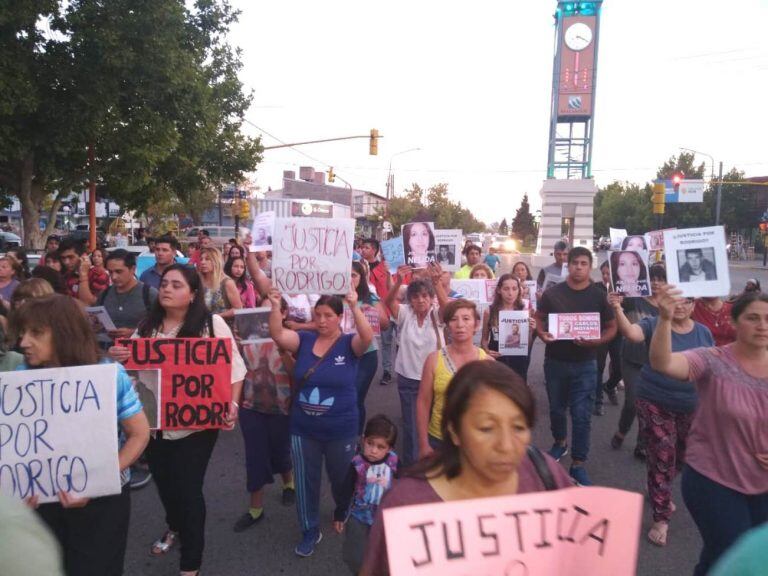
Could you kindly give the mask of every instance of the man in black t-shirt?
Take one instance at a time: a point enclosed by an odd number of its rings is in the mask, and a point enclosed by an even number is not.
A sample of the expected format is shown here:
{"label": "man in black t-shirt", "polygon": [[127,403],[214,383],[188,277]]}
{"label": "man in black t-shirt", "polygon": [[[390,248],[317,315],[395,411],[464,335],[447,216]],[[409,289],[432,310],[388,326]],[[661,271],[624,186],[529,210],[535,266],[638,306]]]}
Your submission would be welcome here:
{"label": "man in black t-shirt", "polygon": [[[572,463],[570,474],[580,485],[591,485],[590,480],[583,465],[588,456],[590,441],[591,418],[595,400],[595,384],[597,376],[596,353],[598,347],[609,342],[615,337],[617,328],[613,312],[607,301],[606,293],[591,281],[592,253],[584,247],[575,247],[568,253],[568,276],[566,280],[544,292],[537,308],[537,333],[546,346],[544,366],[546,387],[550,406],[551,431],[555,440],[549,454],[558,460],[568,453],[566,408],[570,407],[572,423]],[[597,312],[601,315],[601,339],[589,340],[578,338],[571,340],[557,340],[548,330],[548,314]]]}

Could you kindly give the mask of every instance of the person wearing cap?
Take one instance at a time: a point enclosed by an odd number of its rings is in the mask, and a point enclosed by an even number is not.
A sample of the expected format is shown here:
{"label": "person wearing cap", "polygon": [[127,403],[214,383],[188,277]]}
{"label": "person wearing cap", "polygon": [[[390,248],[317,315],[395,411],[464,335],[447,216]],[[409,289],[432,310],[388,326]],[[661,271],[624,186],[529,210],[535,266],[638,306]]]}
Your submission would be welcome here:
{"label": "person wearing cap", "polygon": [[757,292],[757,293],[761,292],[761,285],[758,279],[751,278],[746,281],[744,292]]}
{"label": "person wearing cap", "polygon": [[45,250],[46,253],[56,252],[59,248],[61,238],[57,235],[49,235],[46,241]]}

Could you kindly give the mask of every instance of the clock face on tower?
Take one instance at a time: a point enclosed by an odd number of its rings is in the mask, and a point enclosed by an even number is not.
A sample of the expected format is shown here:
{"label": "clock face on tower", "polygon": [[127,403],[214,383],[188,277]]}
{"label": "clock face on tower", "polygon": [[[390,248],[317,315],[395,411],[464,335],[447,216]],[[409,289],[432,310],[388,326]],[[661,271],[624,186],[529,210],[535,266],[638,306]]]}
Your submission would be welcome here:
{"label": "clock face on tower", "polygon": [[564,35],[564,40],[567,47],[575,51],[581,51],[588,47],[592,43],[593,35],[591,28],[586,24],[582,22],[577,22],[566,28]]}

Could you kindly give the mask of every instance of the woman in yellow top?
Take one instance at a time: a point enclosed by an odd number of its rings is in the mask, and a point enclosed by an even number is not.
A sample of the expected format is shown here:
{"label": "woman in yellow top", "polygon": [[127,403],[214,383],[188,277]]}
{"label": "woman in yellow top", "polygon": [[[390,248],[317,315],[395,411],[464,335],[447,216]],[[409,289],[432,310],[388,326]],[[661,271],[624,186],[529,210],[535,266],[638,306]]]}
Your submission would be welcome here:
{"label": "woman in yellow top", "polygon": [[492,359],[484,351],[473,344],[474,335],[480,325],[480,318],[476,305],[469,300],[458,299],[448,303],[444,308],[443,317],[446,326],[447,338],[450,344],[433,352],[428,356],[423,369],[417,399],[416,414],[417,434],[419,445],[419,457],[424,458],[440,447],[442,442],[441,425],[445,393],[454,374],[464,365],[475,360]]}

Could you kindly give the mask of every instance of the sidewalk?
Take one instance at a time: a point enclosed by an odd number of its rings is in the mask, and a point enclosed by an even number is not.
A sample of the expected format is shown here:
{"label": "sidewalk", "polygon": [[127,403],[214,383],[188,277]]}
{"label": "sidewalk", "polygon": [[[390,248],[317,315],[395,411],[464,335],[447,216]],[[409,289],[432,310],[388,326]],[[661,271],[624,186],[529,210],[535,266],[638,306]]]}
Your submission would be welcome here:
{"label": "sidewalk", "polygon": [[752,260],[729,260],[729,267],[745,269],[762,270],[768,270],[768,266],[764,267],[762,258],[758,259]]}

